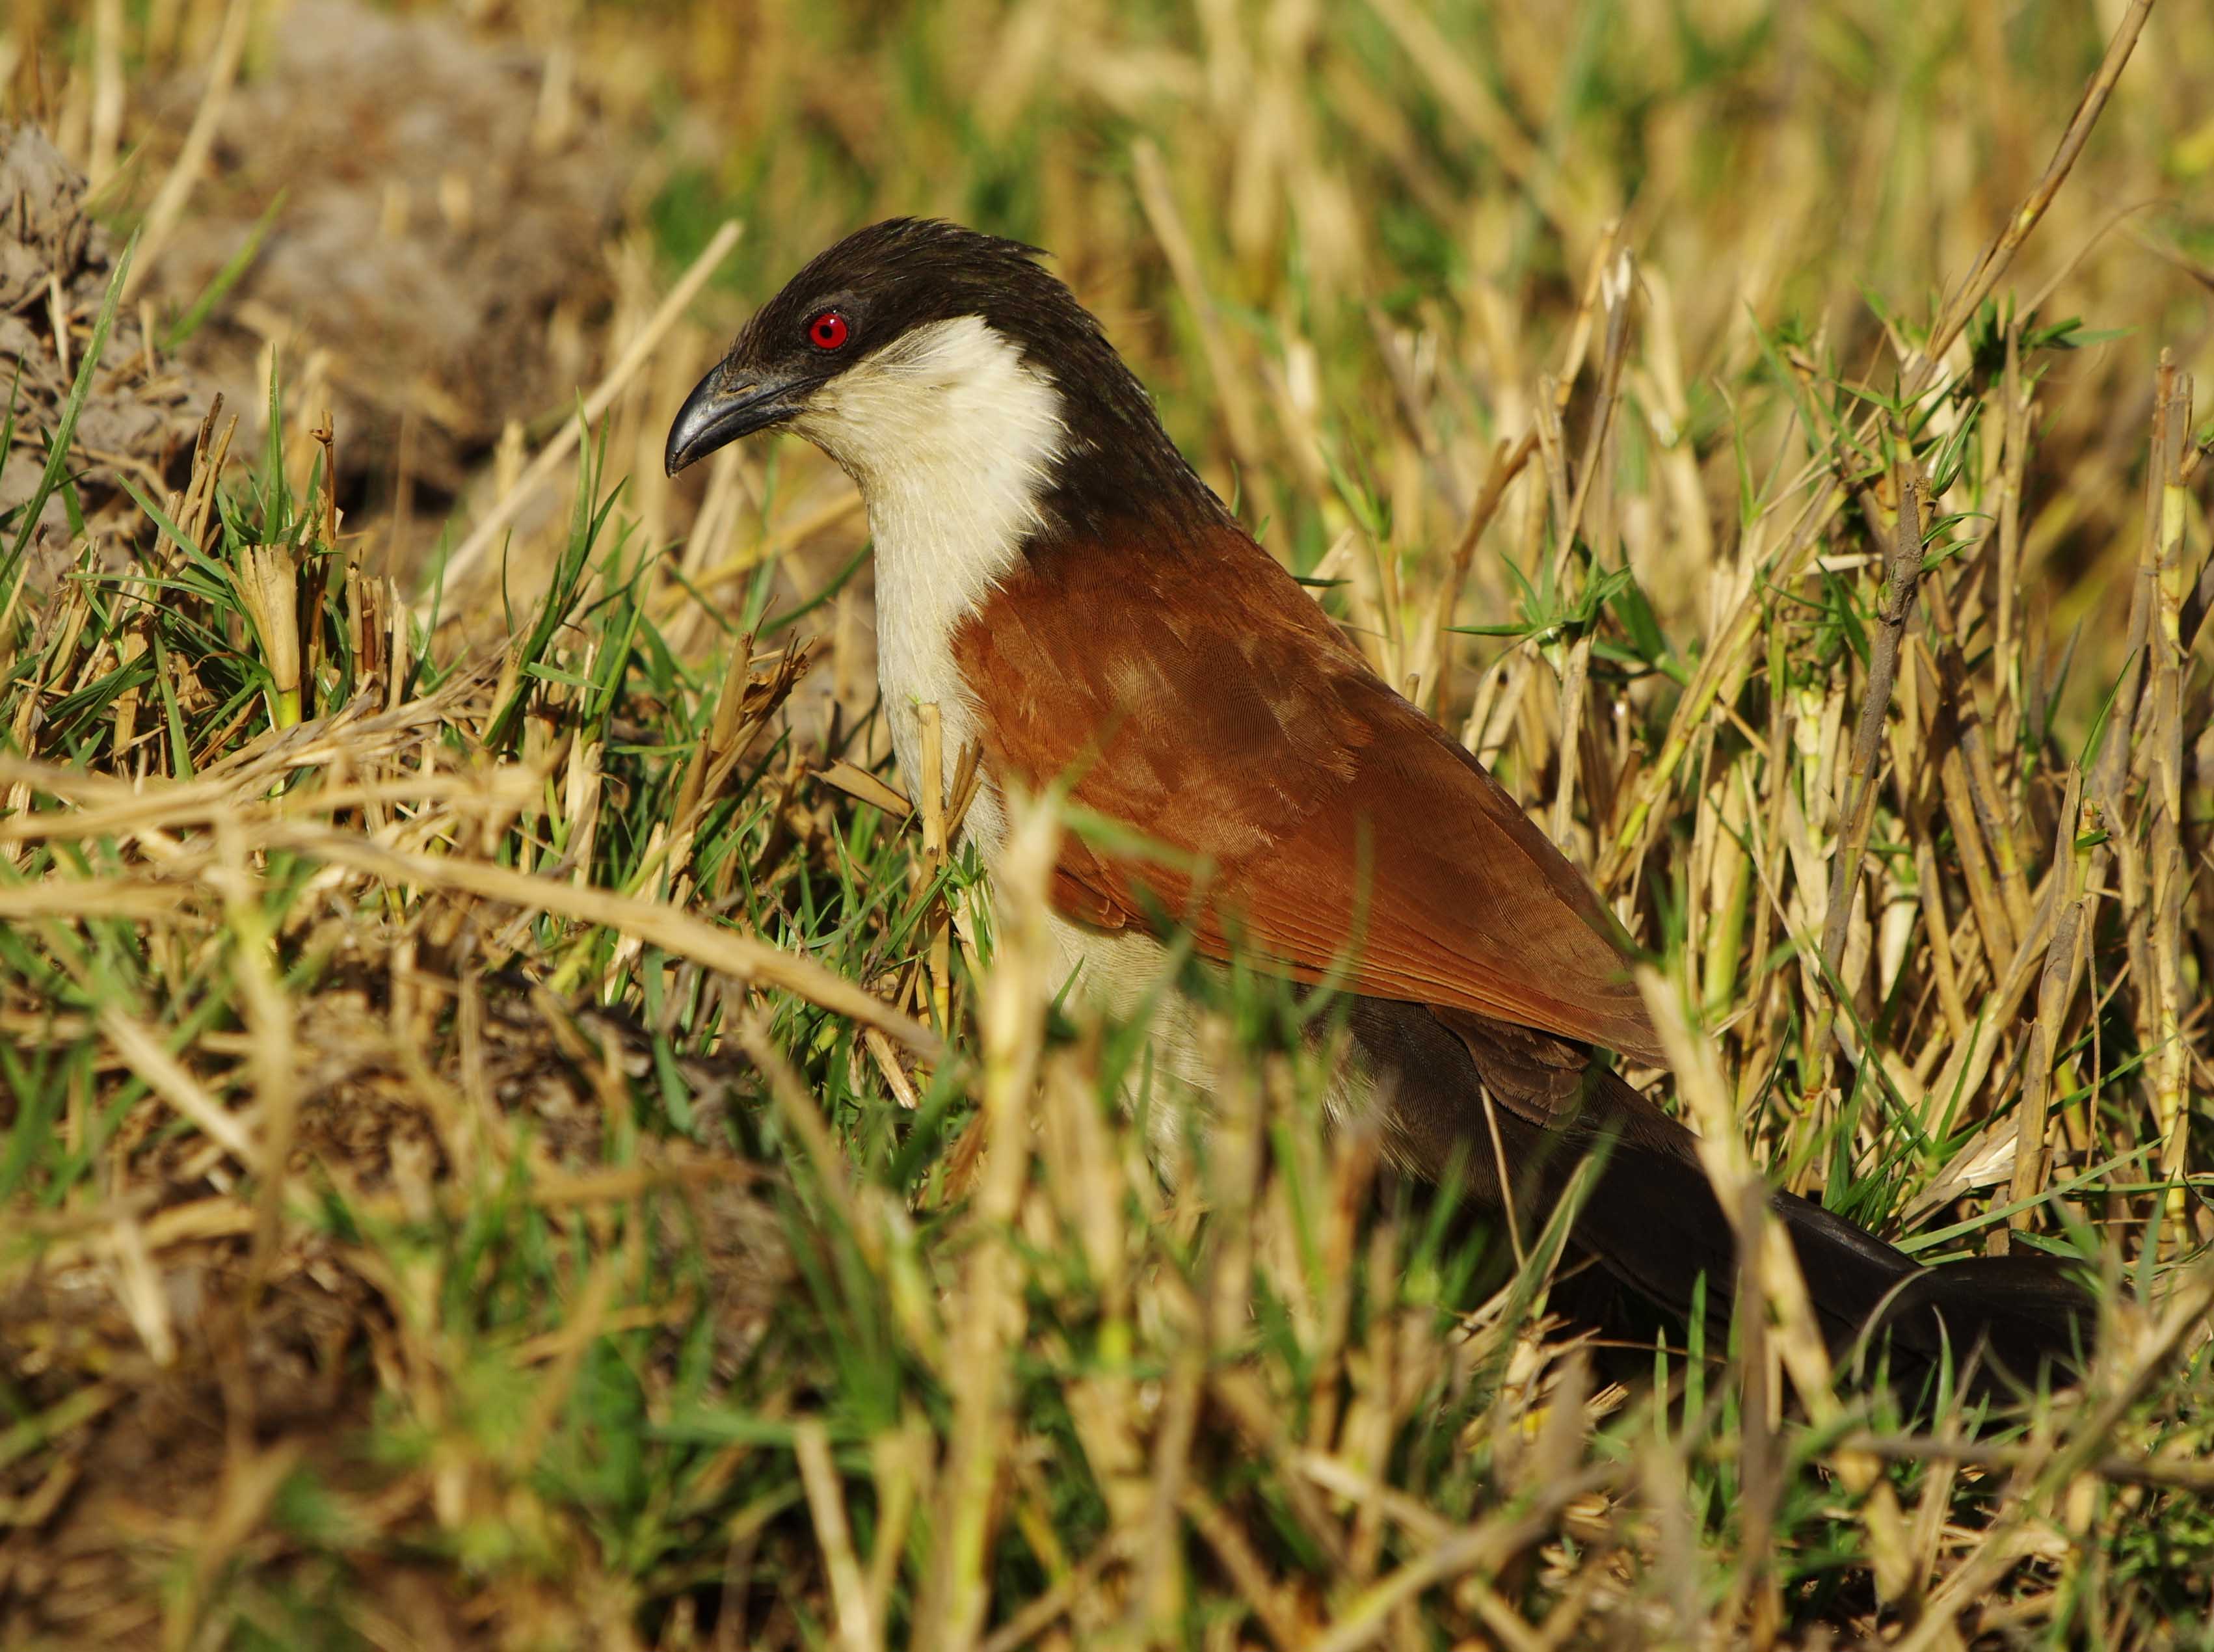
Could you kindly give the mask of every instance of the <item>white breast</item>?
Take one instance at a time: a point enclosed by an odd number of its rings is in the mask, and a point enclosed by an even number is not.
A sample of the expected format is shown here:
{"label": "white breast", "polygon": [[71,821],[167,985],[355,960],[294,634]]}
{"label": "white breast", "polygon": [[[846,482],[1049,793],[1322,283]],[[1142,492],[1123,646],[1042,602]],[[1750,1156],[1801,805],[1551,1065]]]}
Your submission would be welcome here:
{"label": "white breast", "polygon": [[[921,791],[919,707],[939,706],[947,780],[964,746],[976,739],[976,717],[950,646],[958,627],[1019,562],[1025,540],[1043,522],[1042,504],[1066,436],[1060,394],[1049,377],[1024,360],[1018,346],[973,315],[919,327],[826,384],[792,426],[844,468],[860,488],[869,518],[876,569],[879,682],[896,753],[911,792]],[[997,855],[1003,816],[996,792],[988,786],[971,808],[965,828],[989,863]]]}

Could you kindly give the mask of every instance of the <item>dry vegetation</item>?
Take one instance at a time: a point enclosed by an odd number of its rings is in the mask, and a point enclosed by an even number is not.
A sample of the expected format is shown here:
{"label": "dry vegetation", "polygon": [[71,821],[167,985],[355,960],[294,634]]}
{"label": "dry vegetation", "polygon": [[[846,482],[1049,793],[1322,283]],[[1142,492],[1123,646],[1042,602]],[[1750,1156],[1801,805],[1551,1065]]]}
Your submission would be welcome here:
{"label": "dry vegetation", "polygon": [[[2214,704],[2210,425],[2192,384],[2214,366],[2214,18],[2203,4],[1740,0],[1520,8],[1362,0],[476,5],[425,15],[216,0],[21,6],[0,50],[14,119],[38,122],[94,189],[0,200],[0,339],[15,357],[0,556],[0,1645],[18,1646],[1255,1646],[2214,1644],[2213,1263]],[[2027,1246],[2089,1257],[2108,1306],[2083,1387],[2004,1415],[1901,1418],[1756,1310],[1728,1348],[1594,1349],[1550,1316],[1557,1235],[1471,1235],[1378,1176],[1365,1141],[1324,1138],[1283,994],[1262,978],[1220,995],[1219,1038],[1250,1058],[1165,1181],[1117,1098],[1142,1051],[1125,1028],[1073,1024],[1022,986],[1037,890],[1019,874],[985,908],[976,866],[946,848],[958,781],[909,811],[876,719],[863,526],[845,480],[796,444],[718,455],[702,484],[659,475],[667,416],[738,318],[819,244],[887,211],[939,211],[1045,244],[1159,394],[1173,431],[1387,673],[1489,758],[1650,948],[1679,1071],[1643,1077],[1767,1171],[1927,1257]],[[376,68],[406,45],[458,78],[436,98]],[[202,374],[235,387],[193,440]]]}

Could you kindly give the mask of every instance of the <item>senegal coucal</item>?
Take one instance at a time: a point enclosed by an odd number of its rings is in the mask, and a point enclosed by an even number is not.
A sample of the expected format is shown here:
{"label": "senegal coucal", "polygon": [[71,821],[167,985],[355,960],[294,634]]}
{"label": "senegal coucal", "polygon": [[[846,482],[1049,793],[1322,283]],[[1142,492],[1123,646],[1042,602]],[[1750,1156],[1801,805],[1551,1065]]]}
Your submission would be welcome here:
{"label": "senegal coucal", "polygon": [[[1471,1199],[1543,1215],[1592,1148],[1605,1151],[1570,1240],[1633,1290],[1681,1315],[1703,1272],[1710,1301],[1728,1302],[1734,1241],[1685,1129],[1593,1055],[1594,1048],[1663,1061],[1611,919],[1578,872],[1467,750],[1373,672],[1330,620],[1195,474],[1098,323],[1026,246],[937,222],[897,219],[861,230],[819,255],[759,311],[679,411],[667,442],[670,473],[748,432],[787,427],[824,450],[860,488],[875,548],[880,688],[897,756],[912,785],[920,772],[918,707],[938,707],[948,752],[980,749],[982,784],[963,824],[988,869],[1003,840],[1006,796],[1071,778],[1073,802],[1162,851],[1113,853],[1068,835],[1052,878],[1052,936],[1076,988],[1117,1013],[1135,1013],[1170,963],[1159,918],[1177,914],[1209,960],[1238,947],[1302,982],[1330,978],[1349,995],[1350,1050],[1336,1103],[1371,1111],[1398,1166],[1433,1179],[1457,1165]],[[1919,1363],[1975,1342],[2021,1374],[2071,1352],[2083,1299],[2033,1257],[1926,1268],[1805,1198],[1774,1194],[1827,1336],[1842,1348],[1881,1314],[1897,1353]],[[1167,1070],[1204,1086],[1189,1013],[1171,993],[1153,1033]]]}

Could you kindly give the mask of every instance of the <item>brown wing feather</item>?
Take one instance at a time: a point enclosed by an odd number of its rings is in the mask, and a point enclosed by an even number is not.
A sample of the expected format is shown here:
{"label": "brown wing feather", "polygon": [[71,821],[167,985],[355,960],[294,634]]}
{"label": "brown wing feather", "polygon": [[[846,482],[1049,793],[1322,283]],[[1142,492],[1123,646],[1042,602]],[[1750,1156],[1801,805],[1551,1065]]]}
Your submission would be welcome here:
{"label": "brown wing feather", "polygon": [[1075,802],[1160,847],[1154,856],[1071,840],[1055,878],[1055,904],[1071,919],[1109,929],[1149,922],[1157,909],[1192,924],[1202,953],[1220,958],[1239,940],[1300,979],[1316,980],[1349,960],[1349,988],[1370,996],[1448,1006],[1658,1060],[1659,1049],[1605,914],[1581,878],[1471,755],[1373,675],[1306,592],[1248,536],[1227,525],[1202,537],[1043,545],[956,637],[956,652],[978,706],[988,766],[1035,787],[1068,774]]}

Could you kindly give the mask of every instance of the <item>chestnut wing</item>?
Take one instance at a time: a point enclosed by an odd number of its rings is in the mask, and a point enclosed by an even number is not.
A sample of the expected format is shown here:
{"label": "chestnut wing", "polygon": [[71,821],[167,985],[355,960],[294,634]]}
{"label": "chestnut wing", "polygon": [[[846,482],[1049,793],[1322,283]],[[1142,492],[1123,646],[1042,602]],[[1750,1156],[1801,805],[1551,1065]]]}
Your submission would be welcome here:
{"label": "chestnut wing", "polygon": [[1226,526],[1202,540],[1043,545],[956,635],[956,652],[977,706],[989,771],[1036,787],[1068,775],[1074,803],[1130,832],[1128,841],[1070,835],[1055,878],[1055,905],[1071,920],[1109,929],[1175,920],[1191,926],[1202,954],[1223,958],[1238,945],[1305,981],[1333,976],[1361,994],[1456,1008],[1657,1060],[1660,1051],[1608,916],[1581,876],[1473,756],[1373,674],[1299,584],[1244,533]]}

